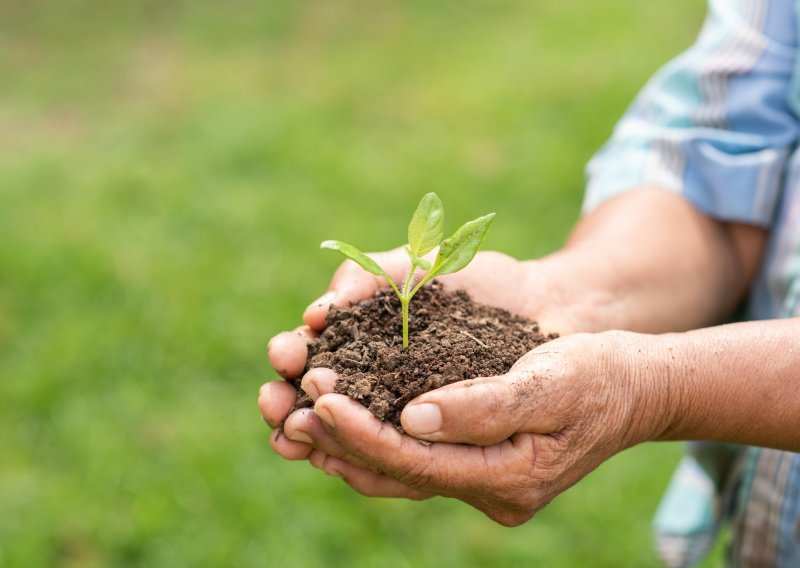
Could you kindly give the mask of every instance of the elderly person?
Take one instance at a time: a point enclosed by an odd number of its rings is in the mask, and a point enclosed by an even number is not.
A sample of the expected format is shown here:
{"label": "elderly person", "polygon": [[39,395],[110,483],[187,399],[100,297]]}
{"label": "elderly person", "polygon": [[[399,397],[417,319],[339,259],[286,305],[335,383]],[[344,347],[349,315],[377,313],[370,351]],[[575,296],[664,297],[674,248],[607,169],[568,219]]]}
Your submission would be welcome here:
{"label": "elderly person", "polygon": [[[361,405],[332,391],[336,375],[329,369],[312,369],[302,377],[302,387],[315,401],[315,407],[288,415],[295,398],[294,387],[282,381],[265,384],[259,403],[265,420],[274,427],[286,418],[283,436],[271,437],[274,450],[289,460],[305,459],[366,495],[421,499],[436,495],[459,498],[504,525],[518,525],[615,453],[649,440],[702,440],[747,446],[736,453],[734,467],[715,470],[700,448],[692,463],[711,482],[731,488],[727,509],[733,511],[730,559],[737,565],[800,566],[800,453],[800,417],[800,154],[796,149],[800,119],[800,59],[798,55],[798,1],[715,0],[696,44],[657,73],[626,113],[609,142],[588,165],[589,180],[583,215],[562,250],[539,260],[519,261],[498,253],[480,253],[466,270],[440,279],[446,287],[466,289],[474,299],[539,320],[543,329],[564,335],[526,354],[506,375],[473,379],[429,392],[410,402],[401,415],[406,436],[377,420]],[[336,271],[327,293],[304,312],[305,327],[276,336],[270,341],[269,360],[282,376],[297,380],[305,368],[306,340],[323,329],[329,304],[346,305],[370,297],[384,283],[348,261]],[[373,255],[396,280],[402,276],[407,257],[401,250]],[[700,555],[689,547],[667,561],[674,565],[689,564]],[[682,511],[665,501],[662,534],[669,538],[670,518]],[[720,326],[744,305],[739,322]]]}

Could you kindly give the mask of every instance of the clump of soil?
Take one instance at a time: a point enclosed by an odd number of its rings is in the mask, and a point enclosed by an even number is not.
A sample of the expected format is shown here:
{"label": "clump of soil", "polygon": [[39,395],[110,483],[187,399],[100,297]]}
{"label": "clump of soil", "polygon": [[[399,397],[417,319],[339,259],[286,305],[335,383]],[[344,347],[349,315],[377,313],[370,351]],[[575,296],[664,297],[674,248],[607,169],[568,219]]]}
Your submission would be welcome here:
{"label": "clump of soil", "polygon": [[[407,403],[422,393],[462,380],[506,373],[521,356],[538,345],[555,338],[556,334],[542,335],[536,322],[511,314],[507,311],[473,302],[466,292],[445,293],[436,281],[420,289],[410,306],[410,340],[408,349],[402,350],[402,327],[400,302],[391,290],[379,292],[372,298],[348,308],[332,307],[327,317],[327,327],[317,340],[310,345],[305,371],[318,366],[331,368],[339,375],[334,392],[346,395],[362,404],[381,420],[390,422],[400,429],[400,413]],[[297,380],[298,396],[296,408],[312,407],[314,402],[300,389]]]}

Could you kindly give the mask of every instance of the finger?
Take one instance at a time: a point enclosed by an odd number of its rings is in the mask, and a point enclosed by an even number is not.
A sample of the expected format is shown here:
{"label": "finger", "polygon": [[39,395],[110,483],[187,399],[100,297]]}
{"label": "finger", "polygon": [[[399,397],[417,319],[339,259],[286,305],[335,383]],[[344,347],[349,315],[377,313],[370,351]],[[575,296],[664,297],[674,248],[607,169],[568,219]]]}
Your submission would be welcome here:
{"label": "finger", "polygon": [[295,388],[291,385],[283,381],[278,380],[264,384],[260,389],[258,402],[260,410],[264,419],[272,428],[276,428],[288,415],[295,403],[297,394]]}
{"label": "finger", "polygon": [[[348,305],[339,298],[337,298],[337,290],[330,289],[319,298],[313,301],[305,310],[303,314],[303,320],[312,330],[321,331],[326,327],[326,317],[330,309],[331,305]],[[363,281],[363,277],[358,277]]]}
{"label": "finger", "polygon": [[306,341],[307,344],[315,340],[319,337],[319,333],[313,330],[306,325],[301,325],[292,330],[295,333],[303,337]]}
{"label": "finger", "polygon": [[316,414],[310,409],[301,409],[291,414],[284,424],[284,433],[288,439],[310,445],[326,454],[348,462],[358,467],[366,468],[369,466],[364,461],[352,455],[332,436],[326,430]]}
{"label": "finger", "polygon": [[401,415],[401,424],[409,435],[428,441],[462,443],[484,446],[492,445],[507,439],[517,431],[521,424],[526,398],[522,392],[518,392],[512,379],[507,376],[499,376],[458,382],[426,393],[411,401],[404,409]]}
{"label": "finger", "polygon": [[291,440],[286,437],[284,433],[272,433],[270,436],[270,444],[273,450],[285,459],[293,461],[308,459],[309,454],[313,451],[313,447],[309,444]]}
{"label": "finger", "polygon": [[575,397],[574,377],[579,374],[579,362],[558,356],[556,340],[526,353],[505,375],[458,382],[426,393],[411,401],[401,413],[401,424],[408,434],[424,440],[489,446],[506,439],[518,432],[547,434],[561,431],[565,426],[564,401]]}
{"label": "finger", "polygon": [[311,332],[306,329],[299,329],[294,331],[280,333],[271,339],[268,344],[268,357],[271,365],[283,378],[296,378],[301,375],[305,367],[308,352],[307,343],[311,337]]}
{"label": "finger", "polygon": [[[367,272],[352,261],[346,260],[336,271],[327,292],[308,306],[305,311],[303,317],[304,322],[313,330],[320,331],[326,327],[326,317],[331,305],[348,306],[372,297],[377,291],[388,286],[384,279]],[[408,270],[409,259],[401,247],[384,253],[368,253],[370,257],[374,259],[395,282],[402,279],[404,271]]]}
{"label": "finger", "polygon": [[475,446],[448,444],[424,445],[411,437],[402,435],[390,424],[380,422],[360,404],[342,395],[328,394],[320,397],[315,404],[315,412],[325,424],[326,428],[347,451],[382,472],[406,485],[419,490],[452,496],[458,494],[459,490],[486,487],[498,479],[513,480],[517,476],[516,482],[521,483],[529,475],[531,464],[526,455],[530,453],[530,447],[524,452],[510,441],[486,448]]}
{"label": "finger", "polygon": [[327,455],[318,450],[314,450],[309,457],[309,462],[315,467],[324,471],[328,475],[341,478],[360,494],[369,497],[404,498],[415,500],[421,500],[430,498],[432,494],[422,492],[408,487],[388,476],[355,466],[332,456]]}
{"label": "finger", "polygon": [[312,400],[316,401],[319,396],[334,392],[335,385],[337,380],[337,375],[333,370],[326,368],[311,368],[304,376],[301,383],[301,387]]}

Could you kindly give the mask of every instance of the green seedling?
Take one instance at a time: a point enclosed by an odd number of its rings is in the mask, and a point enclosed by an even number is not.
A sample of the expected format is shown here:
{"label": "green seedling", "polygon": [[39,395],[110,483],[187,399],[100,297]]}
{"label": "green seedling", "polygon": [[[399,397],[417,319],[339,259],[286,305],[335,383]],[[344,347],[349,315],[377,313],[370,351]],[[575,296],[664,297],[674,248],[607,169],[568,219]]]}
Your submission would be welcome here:
{"label": "green seedling", "polygon": [[[444,235],[444,213],[441,200],[435,193],[428,193],[421,200],[408,227],[408,244],[404,248],[410,259],[410,269],[401,290],[383,269],[372,259],[352,245],[340,241],[328,240],[321,243],[321,248],[336,251],[355,262],[365,270],[386,280],[400,300],[402,309],[403,343],[404,350],[408,347],[408,333],[409,303],[422,286],[434,277],[454,273],[466,267],[472,260],[482,244],[496,214],[491,213],[468,222],[463,225],[449,238],[442,240]],[[434,250],[438,245],[439,250],[433,264],[423,259],[424,256]],[[428,271],[415,286],[413,282],[415,273],[418,268]]]}

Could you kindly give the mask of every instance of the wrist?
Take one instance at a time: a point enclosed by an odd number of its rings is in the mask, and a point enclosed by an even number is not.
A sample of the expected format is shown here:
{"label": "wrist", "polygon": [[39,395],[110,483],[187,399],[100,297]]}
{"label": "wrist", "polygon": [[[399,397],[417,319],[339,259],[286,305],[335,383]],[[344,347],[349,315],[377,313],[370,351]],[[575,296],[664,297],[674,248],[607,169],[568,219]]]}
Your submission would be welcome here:
{"label": "wrist", "polygon": [[639,385],[641,427],[640,428],[640,442],[674,440],[681,427],[681,420],[686,414],[686,362],[682,347],[684,334],[679,333],[657,335],[645,334],[635,334],[642,338],[640,348],[631,360],[636,369],[636,379]]}
{"label": "wrist", "polygon": [[606,375],[612,388],[620,387],[617,403],[622,409],[625,430],[624,447],[630,447],[643,442],[670,439],[677,426],[677,421],[683,398],[679,382],[675,380],[676,360],[672,343],[668,336],[618,331],[609,331],[597,334],[600,341],[608,343],[611,354]]}

